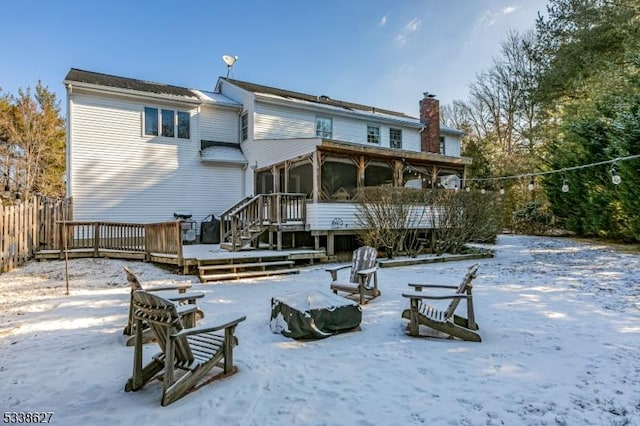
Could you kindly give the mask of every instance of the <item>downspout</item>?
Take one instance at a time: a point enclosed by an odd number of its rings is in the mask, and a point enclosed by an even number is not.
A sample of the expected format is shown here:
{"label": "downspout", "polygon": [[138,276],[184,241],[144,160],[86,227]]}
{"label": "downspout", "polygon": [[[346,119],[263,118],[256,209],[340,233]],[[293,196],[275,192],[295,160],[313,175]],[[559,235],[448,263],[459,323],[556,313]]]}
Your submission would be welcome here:
{"label": "downspout", "polygon": [[67,91],[67,95],[66,128],[66,161],[65,182],[65,186],[66,198],[70,198],[73,196],[72,191],[71,168],[71,157],[72,153],[71,149],[72,131],[71,122],[70,124],[72,103],[71,99],[72,91],[72,85],[67,83],[66,87]]}

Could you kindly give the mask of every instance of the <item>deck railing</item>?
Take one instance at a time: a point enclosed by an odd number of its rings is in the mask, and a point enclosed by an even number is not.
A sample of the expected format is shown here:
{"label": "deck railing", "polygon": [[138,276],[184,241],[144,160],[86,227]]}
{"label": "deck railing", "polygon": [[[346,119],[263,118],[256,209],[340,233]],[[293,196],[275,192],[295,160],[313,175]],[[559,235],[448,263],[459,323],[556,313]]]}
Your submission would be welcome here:
{"label": "deck railing", "polygon": [[142,224],[90,221],[62,221],[60,228],[60,246],[53,248],[60,251],[60,258],[64,258],[64,255],[72,253],[74,257],[105,257],[138,258],[146,260],[159,257],[167,257],[172,259],[171,263],[183,264],[181,225],[179,221],[174,221],[162,223]]}
{"label": "deck railing", "polygon": [[294,223],[299,224],[304,224],[306,219],[306,194],[294,193],[272,193],[270,194],[260,194],[250,198],[246,198],[237,203],[231,208],[221,214],[220,219],[220,232],[221,242],[231,242],[235,246],[243,236],[259,233],[269,227]]}

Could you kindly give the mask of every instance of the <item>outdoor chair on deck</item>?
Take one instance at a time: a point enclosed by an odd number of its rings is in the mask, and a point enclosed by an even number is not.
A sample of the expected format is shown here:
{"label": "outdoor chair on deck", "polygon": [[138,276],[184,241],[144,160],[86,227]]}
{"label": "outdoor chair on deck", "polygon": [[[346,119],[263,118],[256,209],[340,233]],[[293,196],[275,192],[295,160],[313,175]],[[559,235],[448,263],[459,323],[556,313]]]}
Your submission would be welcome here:
{"label": "outdoor chair on deck", "polygon": [[[433,335],[430,334],[426,337],[440,337],[440,335],[451,338],[455,337],[464,340],[480,342],[481,338],[477,331],[480,326],[475,322],[472,293],[472,281],[476,276],[479,265],[475,264],[469,267],[462,281],[458,286],[431,284],[408,284],[416,290],[401,295],[410,299],[410,308],[403,311],[402,318],[408,319],[408,335],[416,337],[420,336],[419,330],[420,324],[441,333]],[[456,293],[443,295],[433,295],[422,292],[422,288],[453,289]],[[447,300],[452,300],[445,310],[440,310],[425,303],[426,300]],[[466,299],[467,313],[466,318],[455,314],[456,309],[462,299]]]}
{"label": "outdoor chair on deck", "polygon": [[[167,286],[162,286],[147,288],[143,288],[135,273],[129,267],[123,267],[131,288],[129,309],[128,322],[123,331],[123,335],[131,336],[126,339],[126,345],[130,346],[134,344],[135,336],[135,323],[133,317],[133,295],[136,290],[144,290],[150,292],[158,292],[163,297],[175,303],[177,311],[183,317],[183,323],[188,327],[194,327],[197,320],[204,318],[204,312],[195,306],[197,299],[204,297],[204,293],[200,292],[187,292],[187,290],[193,286],[190,283],[178,284]],[[143,322],[143,330],[144,344],[153,339],[151,331],[147,325]],[[176,290],[179,293],[168,293]]]}
{"label": "outdoor chair on deck", "polygon": [[[233,374],[236,370],[233,364],[233,347],[237,345],[238,341],[234,333],[238,324],[246,319],[246,316],[224,321],[215,326],[200,326],[193,328],[186,328],[176,306],[173,302],[146,291],[138,290],[132,294],[136,335],[132,376],[124,386],[126,392],[138,390],[162,372],[163,391],[161,404],[165,406],[212,381]],[[162,352],[154,355],[149,363],[143,367],[143,323],[147,323]],[[215,367],[223,370],[213,377],[208,373]],[[186,305],[190,307],[195,313],[195,305]]]}
{"label": "outdoor chair on deck", "polygon": [[[331,267],[326,269],[331,275],[332,281],[330,288],[334,293],[343,292],[347,293],[347,296],[357,295],[360,304],[363,304],[374,298],[378,297],[381,293],[378,288],[376,259],[377,257],[377,251],[374,247],[364,246],[354,250],[351,265],[346,265]],[[351,268],[351,270],[348,282],[338,281],[338,270]]]}

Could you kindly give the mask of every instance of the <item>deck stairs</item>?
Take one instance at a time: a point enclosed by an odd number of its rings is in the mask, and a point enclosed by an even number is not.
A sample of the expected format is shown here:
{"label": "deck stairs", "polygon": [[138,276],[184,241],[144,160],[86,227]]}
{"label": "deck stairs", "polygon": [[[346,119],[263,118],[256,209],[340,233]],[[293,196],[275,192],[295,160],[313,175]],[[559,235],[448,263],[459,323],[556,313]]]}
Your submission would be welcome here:
{"label": "deck stairs", "polygon": [[259,254],[251,255],[249,251],[242,257],[219,259],[199,259],[197,267],[200,281],[204,283],[208,282],[277,275],[299,273],[299,269],[295,267],[295,260],[289,260],[289,253],[264,253],[263,251]]}
{"label": "deck stairs", "polygon": [[232,252],[256,249],[259,245],[261,236],[268,231],[279,232],[292,226],[304,226],[305,220],[305,206],[306,194],[290,193],[273,193],[269,194],[261,194],[243,198],[227,210],[220,214],[220,224],[221,232],[220,247]]}

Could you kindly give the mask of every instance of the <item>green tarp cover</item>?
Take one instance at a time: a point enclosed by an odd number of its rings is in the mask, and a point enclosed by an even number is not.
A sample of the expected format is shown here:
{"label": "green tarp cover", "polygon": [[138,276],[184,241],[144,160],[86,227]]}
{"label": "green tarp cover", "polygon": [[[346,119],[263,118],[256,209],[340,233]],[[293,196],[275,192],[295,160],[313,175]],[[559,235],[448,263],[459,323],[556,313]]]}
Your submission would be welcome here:
{"label": "green tarp cover", "polygon": [[335,333],[352,329],[360,325],[362,314],[360,305],[355,302],[336,295],[332,293],[310,290],[271,298],[271,318],[270,327],[272,332],[282,334],[287,337],[298,339],[316,339],[325,338]]}

